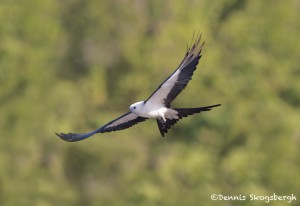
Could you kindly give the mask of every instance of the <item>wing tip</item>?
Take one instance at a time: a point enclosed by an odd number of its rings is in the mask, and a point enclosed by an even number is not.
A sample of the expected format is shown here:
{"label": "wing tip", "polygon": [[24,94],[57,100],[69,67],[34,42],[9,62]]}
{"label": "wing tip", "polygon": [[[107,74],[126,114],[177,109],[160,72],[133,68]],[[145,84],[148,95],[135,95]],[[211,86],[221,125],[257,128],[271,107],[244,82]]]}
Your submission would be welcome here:
{"label": "wing tip", "polygon": [[192,39],[190,45],[187,45],[187,48],[186,57],[189,55],[193,56],[197,55],[195,56],[200,56],[200,55],[205,43],[205,41],[203,41],[203,43],[199,45],[200,41],[201,43],[202,35],[202,31],[201,33],[199,32],[195,38],[195,30],[193,33]]}
{"label": "wing tip", "polygon": [[80,134],[70,133],[64,134],[66,133],[55,133],[58,137],[65,141],[70,142],[75,142],[88,138],[84,135],[86,134]]}
{"label": "wing tip", "polygon": [[71,137],[70,139],[69,136],[70,135],[63,133],[55,133],[55,135],[56,135],[61,139],[65,141],[72,142],[73,142]]}

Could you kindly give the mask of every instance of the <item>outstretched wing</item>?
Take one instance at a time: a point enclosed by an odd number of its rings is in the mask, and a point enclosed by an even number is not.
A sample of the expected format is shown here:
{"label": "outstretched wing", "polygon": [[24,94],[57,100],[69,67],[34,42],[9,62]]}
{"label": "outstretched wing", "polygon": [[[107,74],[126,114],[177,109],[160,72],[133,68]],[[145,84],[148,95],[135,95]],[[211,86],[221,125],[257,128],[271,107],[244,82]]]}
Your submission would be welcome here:
{"label": "outstretched wing", "polygon": [[57,136],[66,141],[73,142],[82,140],[87,138],[97,133],[102,133],[120,130],[126,129],[138,123],[146,120],[148,118],[141,117],[131,112],[129,112],[112,121],[101,127],[89,133],[81,133],[83,134],[77,133],[70,133],[66,134],[62,133],[56,133]]}
{"label": "outstretched wing", "polygon": [[194,72],[199,61],[201,57],[201,53],[204,43],[200,44],[201,34],[195,41],[191,47],[187,50],[186,54],[178,68],[160,85],[157,89],[145,102],[145,104],[149,104],[153,105],[170,107],[171,102],[176,98],[179,93],[183,90],[191,79]]}

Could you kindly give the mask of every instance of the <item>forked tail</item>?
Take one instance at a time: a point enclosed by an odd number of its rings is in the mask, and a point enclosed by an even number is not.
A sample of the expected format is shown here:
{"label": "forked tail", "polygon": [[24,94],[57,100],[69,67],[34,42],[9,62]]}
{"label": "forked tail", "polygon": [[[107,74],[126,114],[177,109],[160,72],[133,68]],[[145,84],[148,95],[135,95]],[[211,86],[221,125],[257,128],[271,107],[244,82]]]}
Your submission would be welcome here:
{"label": "forked tail", "polygon": [[195,113],[199,113],[203,111],[210,111],[212,108],[220,106],[222,104],[218,104],[209,106],[204,107],[192,108],[172,108],[178,112],[178,115],[180,118],[184,117],[188,117],[186,116],[191,115]]}
{"label": "forked tail", "polygon": [[210,111],[212,108],[220,106],[222,104],[215,104],[217,105],[205,106],[207,107],[189,108],[171,108],[179,113],[176,115],[180,118],[176,119],[169,119],[167,118],[165,122],[163,119],[157,119],[157,123],[161,134],[164,138],[164,133],[167,133],[169,129],[181,119],[184,117],[186,117],[195,113],[199,113],[203,111]]}

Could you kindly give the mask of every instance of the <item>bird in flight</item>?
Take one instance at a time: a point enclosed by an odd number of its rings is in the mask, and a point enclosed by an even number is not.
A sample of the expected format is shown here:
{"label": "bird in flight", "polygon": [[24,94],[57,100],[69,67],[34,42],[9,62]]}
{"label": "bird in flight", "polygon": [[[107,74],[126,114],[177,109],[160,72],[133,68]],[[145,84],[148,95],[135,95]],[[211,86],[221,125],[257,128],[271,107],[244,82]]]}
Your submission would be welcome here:
{"label": "bird in flight", "polygon": [[175,124],[181,119],[190,115],[204,111],[208,111],[215,107],[219,106],[222,104],[217,104],[209,106],[192,108],[172,108],[171,103],[186,86],[191,79],[194,72],[202,55],[201,54],[204,42],[200,45],[201,35],[194,39],[196,40],[187,48],[187,51],[182,61],[176,70],[151,94],[149,98],[144,101],[139,101],[129,106],[129,112],[106,124],[88,133],[56,133],[57,136],[66,141],[73,142],[85,139],[97,133],[104,133],[113,131],[124,130],[140,122],[142,122],[150,118],[156,118],[159,130],[162,136]]}

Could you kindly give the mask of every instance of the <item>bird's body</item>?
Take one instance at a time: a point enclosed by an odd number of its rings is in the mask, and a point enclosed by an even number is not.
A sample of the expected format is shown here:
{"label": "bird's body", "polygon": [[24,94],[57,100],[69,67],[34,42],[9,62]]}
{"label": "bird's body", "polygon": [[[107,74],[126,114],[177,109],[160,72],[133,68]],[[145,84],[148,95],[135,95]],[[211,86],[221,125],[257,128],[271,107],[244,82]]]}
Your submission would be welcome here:
{"label": "bird's body", "polygon": [[102,133],[126,129],[138,123],[150,118],[157,119],[157,123],[162,136],[175,124],[182,118],[192,114],[210,110],[214,107],[221,106],[218,104],[204,107],[188,108],[172,108],[171,103],[186,86],[191,79],[201,56],[201,53],[204,43],[200,45],[201,36],[196,39],[193,45],[188,49],[184,58],[179,66],[150,96],[147,100],[134,103],[129,108],[130,112],[127,113],[101,127],[89,133],[80,134],[78,133],[69,133],[67,134],[61,133],[57,135],[64,140],[73,142],[85,139],[97,133]]}
{"label": "bird's body", "polygon": [[166,122],[166,118],[172,118],[178,119],[179,117],[177,116],[178,112],[170,108],[164,107],[166,106],[146,104],[145,105],[144,101],[140,101],[131,105],[129,108],[131,112],[141,117],[148,118],[161,118],[165,120]]}

